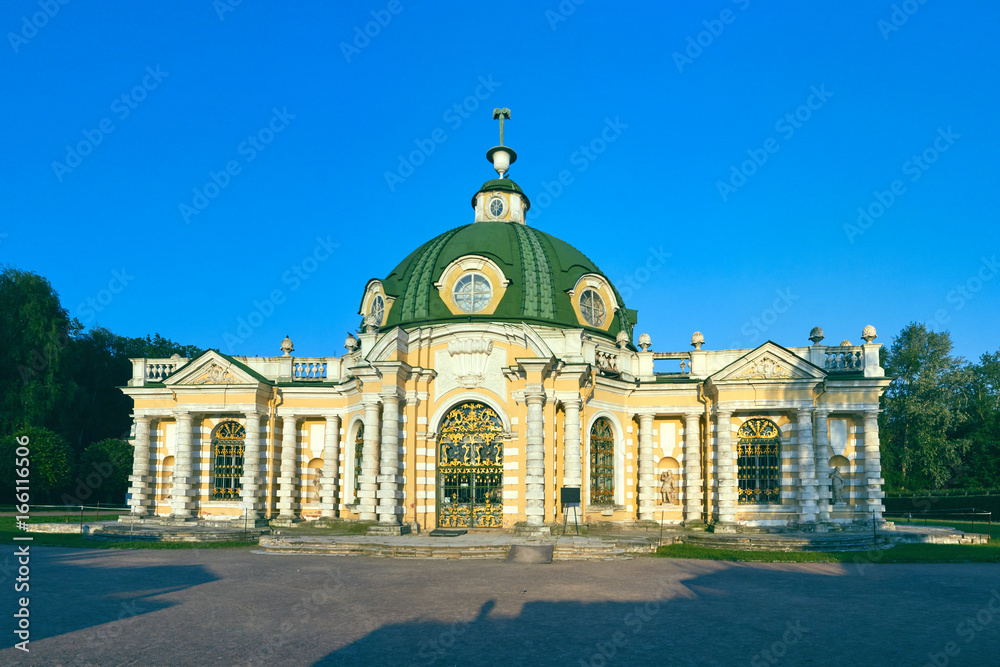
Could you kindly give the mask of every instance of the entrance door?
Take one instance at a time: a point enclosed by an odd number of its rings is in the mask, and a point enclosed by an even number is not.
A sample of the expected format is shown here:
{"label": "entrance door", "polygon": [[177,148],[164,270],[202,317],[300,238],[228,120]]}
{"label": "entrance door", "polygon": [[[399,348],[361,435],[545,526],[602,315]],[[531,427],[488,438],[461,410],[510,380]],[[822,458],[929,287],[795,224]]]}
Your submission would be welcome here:
{"label": "entrance door", "polygon": [[459,405],[449,411],[442,422],[438,444],[438,526],[445,528],[498,528],[502,526],[503,440],[503,424],[496,412],[485,404],[469,402]]}

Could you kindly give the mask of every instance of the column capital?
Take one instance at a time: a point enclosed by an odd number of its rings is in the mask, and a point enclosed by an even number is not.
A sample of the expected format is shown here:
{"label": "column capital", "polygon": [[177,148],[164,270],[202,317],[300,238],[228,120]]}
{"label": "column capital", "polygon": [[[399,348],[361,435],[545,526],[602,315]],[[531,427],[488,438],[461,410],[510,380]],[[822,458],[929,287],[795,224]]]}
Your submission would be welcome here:
{"label": "column capital", "polygon": [[394,400],[401,400],[405,398],[405,390],[397,386],[393,386],[391,387],[385,387],[377,394],[383,401]]}
{"label": "column capital", "polygon": [[732,417],[734,411],[732,409],[724,408],[717,408],[715,411],[715,415],[717,419],[727,419]]}
{"label": "column capital", "polygon": [[798,420],[811,419],[814,412],[814,408],[809,407],[807,408],[796,408],[795,412]]}

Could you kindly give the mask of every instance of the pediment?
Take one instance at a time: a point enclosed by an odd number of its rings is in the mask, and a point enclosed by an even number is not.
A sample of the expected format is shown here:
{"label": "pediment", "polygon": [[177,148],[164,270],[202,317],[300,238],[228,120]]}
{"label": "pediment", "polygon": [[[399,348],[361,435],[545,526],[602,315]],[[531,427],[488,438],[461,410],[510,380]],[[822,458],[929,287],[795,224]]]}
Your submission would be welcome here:
{"label": "pediment", "polygon": [[730,381],[774,381],[823,380],[826,375],[824,371],[790,351],[769,341],[728,365],[710,377],[716,383]]}
{"label": "pediment", "polygon": [[210,350],[201,356],[190,362],[184,367],[164,381],[164,385],[257,385],[260,380],[235,361],[213,350]]}

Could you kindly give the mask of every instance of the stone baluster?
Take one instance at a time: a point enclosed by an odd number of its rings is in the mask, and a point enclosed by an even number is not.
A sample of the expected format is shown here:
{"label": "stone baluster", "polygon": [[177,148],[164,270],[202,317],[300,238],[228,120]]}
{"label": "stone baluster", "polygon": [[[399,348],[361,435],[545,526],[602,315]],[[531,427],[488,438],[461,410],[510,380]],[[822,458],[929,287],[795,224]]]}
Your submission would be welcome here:
{"label": "stone baluster", "polygon": [[185,519],[191,518],[195,503],[194,498],[196,494],[199,479],[192,477],[193,419],[190,413],[177,413],[176,418],[177,437],[172,495],[172,516],[176,518]]}
{"label": "stone baluster", "polygon": [[298,470],[297,423],[297,417],[293,415],[286,415],[281,417],[282,438],[278,485],[278,507],[280,520],[294,520],[296,516],[296,486]]}
{"label": "stone baluster", "polygon": [[655,509],[657,493],[653,456],[653,427],[654,415],[650,413],[638,414],[639,425],[638,442],[638,520],[643,521],[655,521]]}
{"label": "stone baluster", "polygon": [[131,483],[129,489],[131,496],[130,505],[134,514],[139,517],[155,512],[155,481],[151,480],[149,471],[150,465],[150,418],[145,416],[135,416],[135,430],[132,474],[129,479]]}
{"label": "stone baluster", "polygon": [[686,413],[685,418],[684,458],[685,488],[685,501],[684,520],[686,525],[702,523],[702,481],[700,439],[700,413]]}
{"label": "stone baluster", "polygon": [[539,388],[526,392],[525,399],[527,406],[526,445],[526,489],[525,500],[526,524],[533,526],[540,526],[544,524],[545,508],[544,424],[543,417],[543,406],[546,394]]}
{"label": "stone baluster", "polygon": [[813,430],[813,415],[812,408],[797,410],[796,415],[797,458],[798,464],[800,522],[806,524],[815,524],[817,516],[817,484],[814,459]]}
{"label": "stone baluster", "polygon": [[260,414],[255,411],[246,413],[245,442],[243,474],[241,478],[242,496],[242,504],[248,518],[252,520],[260,518],[262,509],[260,474],[261,451],[260,442]]}
{"label": "stone baluster", "polygon": [[321,516],[325,518],[332,518],[337,516],[337,490],[340,483],[339,473],[340,445],[340,428],[341,418],[336,415],[326,416],[324,436],[324,447],[323,482],[320,490],[321,494]]}
{"label": "stone baluster", "polygon": [[716,410],[716,462],[718,523],[725,527],[730,527],[735,524],[737,499],[736,472],[732,439],[732,428],[731,424],[732,412],[728,410]]}
{"label": "stone baluster", "polygon": [[399,473],[399,416],[400,398],[397,390],[393,389],[381,395],[383,400],[380,469],[377,477],[379,485],[377,514],[380,525],[398,526],[403,510],[401,500],[402,493],[400,489],[401,477]]}
{"label": "stone baluster", "polygon": [[363,521],[376,521],[378,517],[376,512],[377,480],[379,463],[380,403],[376,398],[367,397],[363,402],[365,412],[364,419],[364,441],[362,459],[362,469],[359,477],[360,489],[358,495],[358,507],[359,519]]}

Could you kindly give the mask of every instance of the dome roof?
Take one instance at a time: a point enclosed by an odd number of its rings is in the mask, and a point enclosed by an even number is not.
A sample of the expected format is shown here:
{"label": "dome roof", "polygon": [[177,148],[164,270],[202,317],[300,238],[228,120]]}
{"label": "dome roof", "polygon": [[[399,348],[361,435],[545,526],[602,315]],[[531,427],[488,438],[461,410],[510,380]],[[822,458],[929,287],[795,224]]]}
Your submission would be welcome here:
{"label": "dome roof", "polygon": [[[383,326],[407,328],[445,322],[494,321],[525,322],[567,328],[583,328],[597,335],[613,339],[624,330],[630,339],[637,312],[626,309],[619,292],[611,285],[618,308],[607,331],[582,325],[577,317],[567,291],[572,290],[582,275],[597,274],[612,283],[583,253],[564,241],[523,224],[485,221],[461,226],[445,232],[422,245],[405,258],[381,283],[386,296],[395,297]],[[469,255],[485,257],[496,263],[510,282],[494,312],[456,315],[451,312],[435,283],[450,264]]]}

